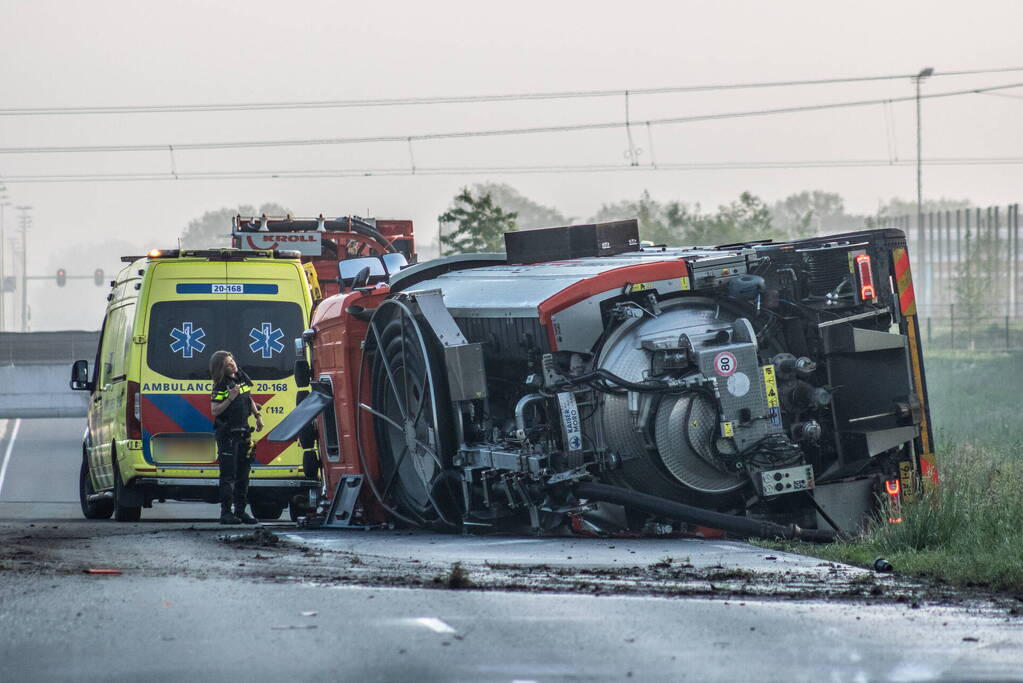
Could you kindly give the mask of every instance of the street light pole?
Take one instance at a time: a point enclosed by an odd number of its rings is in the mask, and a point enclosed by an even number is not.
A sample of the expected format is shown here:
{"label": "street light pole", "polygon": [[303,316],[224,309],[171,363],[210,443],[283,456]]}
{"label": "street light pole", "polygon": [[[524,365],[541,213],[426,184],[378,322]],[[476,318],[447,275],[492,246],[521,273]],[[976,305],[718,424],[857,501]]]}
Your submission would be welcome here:
{"label": "street light pole", "polygon": [[20,222],[21,244],[21,264],[22,268],[21,277],[22,284],[21,291],[21,331],[28,331],[27,277],[27,232],[32,223],[32,219],[28,212],[34,207],[28,206],[18,206],[17,209],[22,213],[19,217]]}
{"label": "street light pole", "polygon": [[10,205],[6,191],[6,186],[0,181],[0,332],[5,331],[6,322],[5,313],[6,292],[5,287],[5,272],[7,251],[5,237],[5,208]]}
{"label": "street light pole", "polygon": [[916,155],[917,217],[918,241],[920,257],[923,265],[924,285],[925,292],[922,298],[925,303],[930,303],[931,285],[931,265],[927,257],[927,238],[923,222],[922,181],[922,136],[921,113],[921,83],[924,78],[931,76],[934,72],[933,67],[925,67],[914,77],[916,94],[915,96],[916,114]]}

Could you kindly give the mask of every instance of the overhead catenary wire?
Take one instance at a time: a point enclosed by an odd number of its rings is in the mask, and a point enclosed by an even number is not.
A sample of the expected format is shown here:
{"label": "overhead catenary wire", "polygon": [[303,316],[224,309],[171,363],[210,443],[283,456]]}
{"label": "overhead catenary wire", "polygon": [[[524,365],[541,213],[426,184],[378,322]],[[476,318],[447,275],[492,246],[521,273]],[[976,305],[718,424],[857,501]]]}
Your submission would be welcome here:
{"label": "overhead catenary wire", "polygon": [[1016,95],[1008,93],[992,92],[983,93],[982,94],[1004,98],[1015,99],[1023,100],[1023,95]]}
{"label": "overhead catenary wire", "polygon": [[195,150],[240,149],[385,143],[526,135],[615,129],[636,125],[658,126],[819,111],[879,105],[885,102],[901,102],[962,96],[1023,87],[1023,81],[1009,84],[925,94],[918,97],[914,95],[896,98],[879,98],[762,109],[658,118],[641,121],[611,121],[516,128],[352,137],[207,142],[189,143],[165,143],[90,145],[0,147],[0,154],[97,153],[101,152],[112,153],[162,151],[172,145],[176,151]]}
{"label": "overhead catenary wire", "polygon": [[[627,92],[634,96],[785,87],[789,87],[885,81],[915,78],[916,72],[880,75],[793,80],[738,82],[734,83],[632,88],[505,93],[466,95],[442,95],[415,97],[373,98],[338,100],[286,101],[135,105],[119,105],[44,107],[14,107],[0,108],[0,116],[35,116],[174,113],[339,108],[366,108],[427,105],[591,98],[618,97]],[[1015,72],[1023,72],[1023,66],[935,72],[930,78]]]}
{"label": "overhead catenary wire", "polygon": [[[435,175],[544,174],[630,172],[647,172],[840,168],[859,168],[915,166],[916,160],[892,160],[888,158],[869,159],[791,160],[716,162],[658,162],[656,166],[634,166],[630,164],[603,164],[502,166],[402,167],[272,170],[178,171],[174,174],[163,172],[88,173],[4,175],[5,182],[12,184],[78,182],[132,182],[178,180],[314,179],[319,178],[386,177]],[[947,157],[921,160],[925,166],[978,166],[1023,165],[1023,157]]]}

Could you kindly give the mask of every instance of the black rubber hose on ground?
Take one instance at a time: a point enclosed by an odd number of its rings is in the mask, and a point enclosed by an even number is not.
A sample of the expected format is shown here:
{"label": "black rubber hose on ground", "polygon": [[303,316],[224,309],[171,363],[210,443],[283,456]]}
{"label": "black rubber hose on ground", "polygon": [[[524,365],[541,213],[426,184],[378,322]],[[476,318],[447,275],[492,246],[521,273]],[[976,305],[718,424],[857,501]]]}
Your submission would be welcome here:
{"label": "black rubber hose on ground", "polygon": [[655,496],[629,490],[621,487],[591,482],[580,482],[574,488],[575,495],[582,499],[601,501],[616,504],[661,517],[713,528],[748,537],[792,539],[823,543],[836,541],[837,535],[830,531],[804,529],[795,524],[786,525],[754,520],[686,505]]}

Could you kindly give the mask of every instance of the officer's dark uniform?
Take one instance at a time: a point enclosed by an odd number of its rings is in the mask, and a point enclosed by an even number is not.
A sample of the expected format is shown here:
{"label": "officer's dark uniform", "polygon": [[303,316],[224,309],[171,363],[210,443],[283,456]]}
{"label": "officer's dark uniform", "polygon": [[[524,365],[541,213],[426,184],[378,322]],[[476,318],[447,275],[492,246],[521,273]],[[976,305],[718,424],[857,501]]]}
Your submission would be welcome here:
{"label": "officer's dark uniform", "polygon": [[250,468],[250,431],[248,419],[252,412],[251,381],[245,373],[239,370],[234,378],[226,377],[214,387],[211,396],[212,402],[221,402],[230,398],[230,389],[237,384],[239,393],[216,419],[214,424],[217,443],[220,472],[220,498],[222,514],[231,512],[232,501],[237,515],[244,513],[246,503]]}

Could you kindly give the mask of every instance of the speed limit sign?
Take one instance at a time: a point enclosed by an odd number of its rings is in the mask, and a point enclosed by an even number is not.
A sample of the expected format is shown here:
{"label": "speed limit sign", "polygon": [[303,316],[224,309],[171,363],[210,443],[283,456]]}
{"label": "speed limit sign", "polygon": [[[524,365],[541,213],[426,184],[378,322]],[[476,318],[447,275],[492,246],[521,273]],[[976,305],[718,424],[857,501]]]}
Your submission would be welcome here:
{"label": "speed limit sign", "polygon": [[721,376],[726,377],[731,375],[737,370],[737,358],[730,352],[720,352],[714,359],[714,368],[716,373]]}

